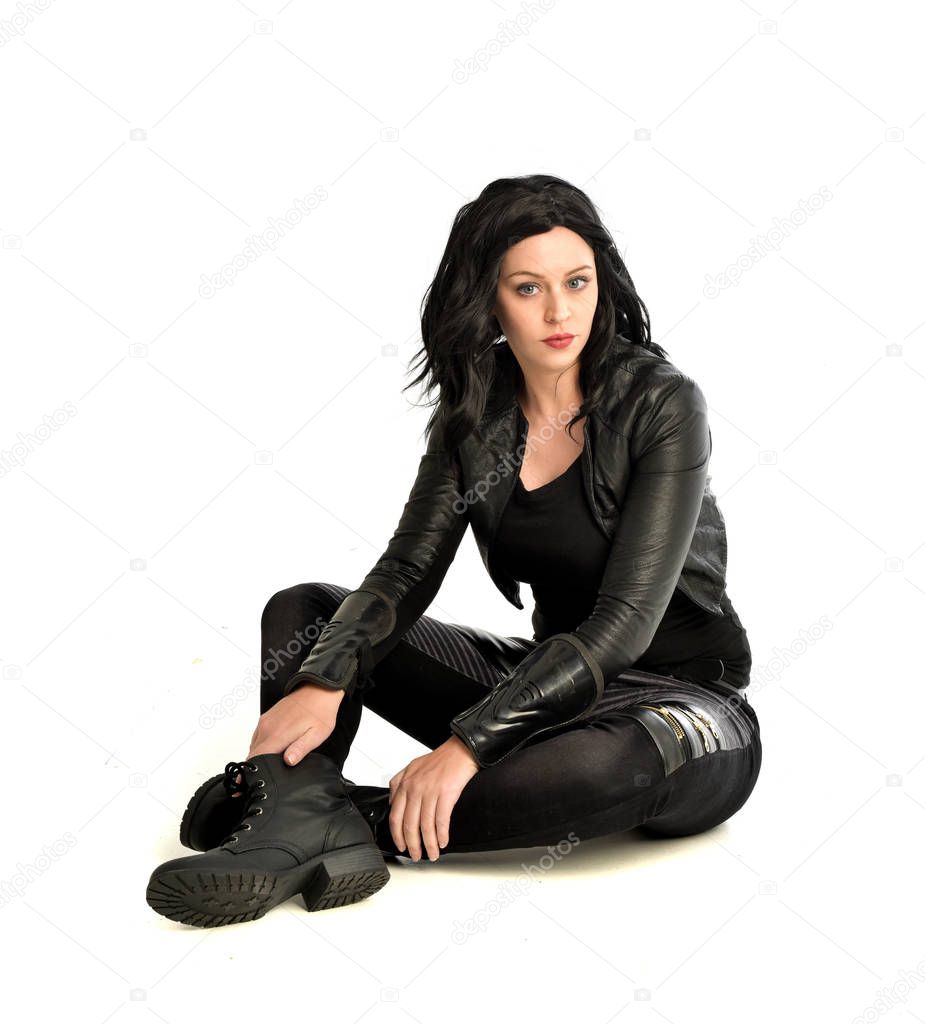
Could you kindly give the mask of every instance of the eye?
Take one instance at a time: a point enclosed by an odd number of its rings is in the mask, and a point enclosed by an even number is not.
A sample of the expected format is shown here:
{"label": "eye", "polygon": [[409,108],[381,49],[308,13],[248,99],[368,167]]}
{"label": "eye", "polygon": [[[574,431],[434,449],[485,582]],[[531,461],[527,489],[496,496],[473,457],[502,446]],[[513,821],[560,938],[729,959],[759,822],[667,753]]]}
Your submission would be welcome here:
{"label": "eye", "polygon": [[[579,286],[568,289],[575,291],[581,290],[589,283],[590,278],[583,276],[577,276],[569,279],[569,285],[573,282],[580,282]],[[525,283],[516,288],[517,293],[529,297],[533,296],[536,292],[526,293],[521,290],[527,288],[539,288],[540,286],[535,283]]]}

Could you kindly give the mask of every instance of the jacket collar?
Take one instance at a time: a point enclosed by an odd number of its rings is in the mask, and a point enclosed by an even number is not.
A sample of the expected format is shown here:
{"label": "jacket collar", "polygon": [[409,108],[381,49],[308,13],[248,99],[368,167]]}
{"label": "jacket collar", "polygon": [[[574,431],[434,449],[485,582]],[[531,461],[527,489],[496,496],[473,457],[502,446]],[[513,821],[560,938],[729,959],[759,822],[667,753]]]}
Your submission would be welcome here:
{"label": "jacket collar", "polygon": [[516,404],[516,390],[520,372],[519,365],[506,340],[493,344],[492,351],[494,359],[494,372],[485,409],[479,425],[484,426],[503,411],[511,412]]}
{"label": "jacket collar", "polygon": [[[478,506],[478,517],[484,528],[483,555],[490,574],[506,597],[518,608],[523,608],[519,583],[495,569],[493,556],[493,542],[499,523],[516,481],[517,472],[527,440],[529,427],[516,396],[520,367],[506,340],[493,345],[494,372],[484,413],[480,419],[477,432],[481,440],[497,461],[493,464],[484,452],[478,450],[470,466],[473,478],[488,479],[491,472],[499,473],[498,485],[488,487]],[[611,536],[599,513],[595,492],[594,453],[596,449],[599,413],[595,414],[585,422],[582,468],[585,487],[596,522],[606,538]],[[608,396],[608,407],[624,395],[627,385],[626,376],[633,373],[632,358],[638,348],[621,335],[614,341],[613,380]],[[514,472],[500,470],[503,464],[514,466]],[[609,419],[609,409],[602,410],[604,423]]]}

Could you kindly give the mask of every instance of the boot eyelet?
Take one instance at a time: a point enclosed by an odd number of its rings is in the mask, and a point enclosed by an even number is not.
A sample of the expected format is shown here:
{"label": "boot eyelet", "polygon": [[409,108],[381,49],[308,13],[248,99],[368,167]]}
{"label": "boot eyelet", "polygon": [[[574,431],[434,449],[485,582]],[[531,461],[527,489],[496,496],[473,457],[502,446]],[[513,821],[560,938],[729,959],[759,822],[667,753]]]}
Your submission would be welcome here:
{"label": "boot eyelet", "polygon": [[262,808],[258,808],[254,811],[255,816],[260,815],[264,812]]}
{"label": "boot eyelet", "polygon": [[257,784],[257,788],[261,789],[265,788],[266,784],[265,780],[261,779]]}
{"label": "boot eyelet", "polygon": [[255,772],[259,769],[258,768],[257,766],[251,763],[248,763],[247,767],[248,767],[250,771]]}
{"label": "boot eyelet", "polygon": [[243,829],[247,830],[251,830],[252,827],[250,823],[244,823],[243,828]]}
{"label": "boot eyelet", "polygon": [[268,797],[268,793],[264,793],[260,795],[260,799],[265,801]]}

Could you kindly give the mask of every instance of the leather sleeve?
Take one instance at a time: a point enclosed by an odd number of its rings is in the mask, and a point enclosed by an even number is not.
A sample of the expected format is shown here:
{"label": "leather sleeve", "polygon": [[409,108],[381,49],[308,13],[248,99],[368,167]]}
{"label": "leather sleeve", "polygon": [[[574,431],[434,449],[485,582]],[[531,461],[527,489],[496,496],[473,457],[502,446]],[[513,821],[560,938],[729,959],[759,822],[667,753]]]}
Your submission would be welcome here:
{"label": "leather sleeve", "polygon": [[712,445],[705,398],[697,383],[683,374],[676,374],[653,387],[636,419],[629,445],[632,468],[594,610],[573,632],[556,634],[540,644],[482,700],[453,719],[450,730],[462,740],[482,767],[496,764],[533,737],[589,715],[600,698],[604,684],[632,666],[650,644],[676,586],[692,540],[704,494]]}
{"label": "leather sleeve", "polygon": [[468,527],[468,506],[460,495],[461,470],[458,457],[441,449],[442,435],[438,424],[431,432],[425,453],[421,457],[415,481],[389,544],[356,590],[346,596],[317,638],[310,652],[284,689],[285,695],[304,683],[313,682],[331,689],[343,689],[349,694],[369,687],[369,673],[395,646],[410,626],[423,614],[436,595]]}

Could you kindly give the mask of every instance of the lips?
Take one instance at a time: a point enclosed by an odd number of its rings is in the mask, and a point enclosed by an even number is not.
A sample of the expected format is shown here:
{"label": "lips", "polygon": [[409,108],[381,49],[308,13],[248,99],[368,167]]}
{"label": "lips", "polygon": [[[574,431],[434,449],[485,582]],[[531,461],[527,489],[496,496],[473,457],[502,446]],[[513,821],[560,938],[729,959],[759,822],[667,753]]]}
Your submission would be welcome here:
{"label": "lips", "polygon": [[551,347],[561,349],[568,347],[571,343],[575,336],[576,335],[555,335],[545,339],[544,338],[544,343]]}

